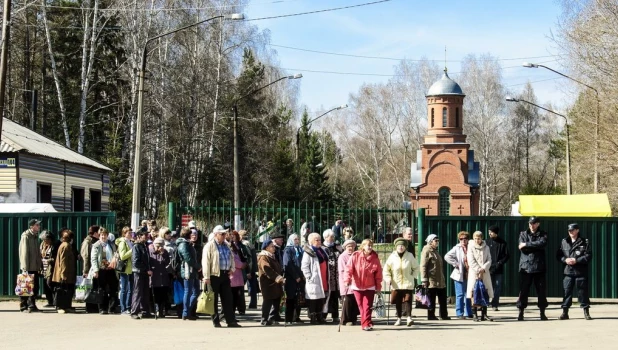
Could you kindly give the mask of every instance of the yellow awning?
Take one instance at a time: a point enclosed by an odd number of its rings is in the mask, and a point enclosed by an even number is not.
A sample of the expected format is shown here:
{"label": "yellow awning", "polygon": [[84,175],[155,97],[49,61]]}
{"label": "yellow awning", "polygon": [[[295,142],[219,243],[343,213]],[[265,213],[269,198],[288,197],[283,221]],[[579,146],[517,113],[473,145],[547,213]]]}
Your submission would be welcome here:
{"label": "yellow awning", "polygon": [[607,194],[580,194],[578,195],[519,195],[519,201],[520,203],[519,212],[524,216],[570,217],[612,217],[610,204]]}

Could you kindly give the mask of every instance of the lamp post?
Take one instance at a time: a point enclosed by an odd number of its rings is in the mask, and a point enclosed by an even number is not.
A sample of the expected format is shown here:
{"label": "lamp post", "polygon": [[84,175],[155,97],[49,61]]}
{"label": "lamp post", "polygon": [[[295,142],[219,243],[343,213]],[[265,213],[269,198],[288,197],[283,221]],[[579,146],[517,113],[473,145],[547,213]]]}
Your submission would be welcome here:
{"label": "lamp post", "polygon": [[[571,77],[553,69],[544,65],[525,62],[522,65],[527,68],[537,68],[541,67],[553,72],[557,74],[573,81],[590,89],[594,91],[596,95],[596,112],[595,131],[594,154],[594,174],[593,187],[594,193],[598,193],[599,187],[599,176],[598,172],[599,152],[599,132],[600,110],[600,103],[599,94],[597,89],[589,85]],[[567,133],[568,131],[568,122],[567,124]]]}
{"label": "lamp post", "polygon": [[509,97],[506,97],[506,101],[513,102],[523,102],[531,105],[546,111],[552,113],[561,117],[565,120],[566,138],[566,165],[567,169],[566,174],[567,180],[566,178],[567,186],[567,195],[572,195],[571,171],[570,146],[570,142],[569,125],[567,117],[564,115],[538,105],[534,103],[530,102],[526,100]]}
{"label": "lamp post", "polygon": [[233,166],[234,186],[234,227],[236,230],[240,229],[240,218],[239,209],[240,205],[239,174],[238,144],[237,130],[238,112],[237,103],[241,100],[254,94],[265,88],[285,79],[299,79],[303,77],[302,74],[294,74],[296,75],[285,76],[277,79],[238,98],[233,101],[233,108],[232,106],[233,114],[233,152],[234,162]]}
{"label": "lamp post", "polygon": [[135,229],[140,226],[139,219],[140,219],[141,175],[141,140],[143,112],[143,103],[144,81],[148,51],[147,52],[148,44],[155,40],[168,35],[194,27],[209,21],[222,18],[232,20],[243,20],[245,15],[239,14],[230,14],[217,16],[210,18],[160,34],[156,36],[147,39],[143,49],[139,76],[138,99],[136,125],[135,152],[134,160],[133,181],[131,227]]}
{"label": "lamp post", "polygon": [[[299,153],[299,135],[300,129],[304,126],[302,125],[297,129],[296,134],[296,156],[295,154],[296,162],[297,184],[297,193],[301,192],[300,191],[300,176]],[[348,108],[348,104],[345,104],[331,109],[320,115],[308,121],[306,125],[308,126],[309,125],[313,122],[330,113],[334,111],[343,109]]]}

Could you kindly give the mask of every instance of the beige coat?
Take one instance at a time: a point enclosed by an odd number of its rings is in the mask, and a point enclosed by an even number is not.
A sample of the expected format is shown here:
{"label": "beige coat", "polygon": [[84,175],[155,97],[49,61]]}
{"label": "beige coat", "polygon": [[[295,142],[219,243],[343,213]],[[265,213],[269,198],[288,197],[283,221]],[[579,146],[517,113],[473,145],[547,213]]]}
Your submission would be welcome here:
{"label": "beige coat", "polygon": [[[205,279],[210,279],[210,276],[220,277],[220,269],[219,254],[216,243],[214,239],[211,239],[204,247],[202,251],[202,272]],[[232,255],[231,262],[231,267],[230,272],[234,273],[235,269],[235,261]],[[221,244],[227,244],[226,242]]]}
{"label": "beige coat", "polygon": [[41,271],[43,267],[41,253],[39,249],[39,242],[38,235],[34,233],[29,229],[22,233],[19,245],[19,254],[20,268],[22,271],[37,272]]}
{"label": "beige coat", "polygon": [[383,274],[384,280],[388,283],[390,282],[392,289],[397,290],[414,290],[414,279],[418,277],[419,266],[412,253],[406,251],[400,259],[398,252],[394,251],[389,257],[383,267]]}
{"label": "beige coat", "polygon": [[446,288],[444,273],[444,265],[443,260],[437,250],[433,248],[427,243],[423,248],[421,254],[421,264],[420,268],[421,272],[421,282],[429,282],[429,288]]}
{"label": "beige coat", "polygon": [[488,292],[489,297],[493,299],[493,290],[489,270],[491,266],[491,258],[490,249],[483,240],[481,247],[478,247],[474,241],[470,241],[468,245],[467,258],[469,266],[468,279],[466,297],[468,298],[472,298],[472,292],[477,279],[477,275],[481,269],[485,270],[482,277],[482,280]]}

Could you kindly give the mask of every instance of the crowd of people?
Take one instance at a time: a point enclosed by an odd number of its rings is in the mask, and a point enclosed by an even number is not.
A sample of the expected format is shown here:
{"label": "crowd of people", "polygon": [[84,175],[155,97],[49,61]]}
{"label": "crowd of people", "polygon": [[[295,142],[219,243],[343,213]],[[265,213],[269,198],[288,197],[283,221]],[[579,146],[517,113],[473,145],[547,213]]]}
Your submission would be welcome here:
{"label": "crowd of people", "polygon": [[[40,232],[40,222],[33,218],[20,240],[19,255],[21,270],[35,276],[34,295],[20,298],[20,310],[27,313],[39,311],[36,304],[40,276],[47,304],[59,313],[76,312],[72,304],[78,280],[88,282],[92,296],[86,298],[85,312],[105,314],[123,313],[134,319],[175,316],[183,320],[197,320],[197,301],[202,290],[212,290],[214,294],[213,326],[241,327],[236,316],[244,315],[247,309],[258,309],[258,292],[262,297],[260,325],[267,326],[283,323],[287,326],[302,323],[301,310],[306,307],[310,324],[325,324],[329,315],[334,324],[359,325],[366,331],[374,330],[372,315],[376,293],[381,295],[383,286],[390,286],[390,302],[395,308],[397,325],[413,326],[412,307],[418,280],[428,295],[427,320],[449,320],[446,289],[445,264],[452,265],[456,318],[492,322],[487,305],[472,305],[476,280],[484,282],[494,311],[498,311],[505,266],[510,257],[506,241],[499,236],[499,227],[489,227],[489,238],[479,231],[473,233],[471,242],[469,232],[458,233],[459,242],[442,257],[438,251],[440,240],[436,234],[429,234],[420,253],[420,266],[414,255],[415,246],[411,227],[394,241],[394,250],[382,264],[371,239],[355,240],[353,230],[338,221],[336,230],[326,229],[323,234],[304,232],[297,235],[288,221],[282,230],[275,226],[256,246],[248,240],[246,230],[233,231],[228,224],[215,226],[202,246],[198,239],[202,234],[193,222],[174,233],[167,227],[156,228],[156,222],[145,222],[137,231],[124,226],[116,239],[105,227],[91,226],[78,251],[74,244],[74,233],[69,229],[61,229],[58,241],[50,231]],[[530,217],[528,229],[520,233],[518,245],[520,252],[520,292],[518,300],[519,320],[523,320],[530,287],[535,284],[541,320],[546,320],[546,263],[547,233],[540,229],[540,218]],[[571,224],[555,256],[564,265],[564,295],[562,320],[567,319],[575,285],[579,291],[579,301],[586,319],[590,319],[587,274],[591,253],[588,240],[580,237],[578,224]],[[249,306],[245,300],[245,286],[248,286]],[[78,260],[82,261],[83,271],[77,271]],[[439,319],[435,313],[437,297],[439,306]]]}

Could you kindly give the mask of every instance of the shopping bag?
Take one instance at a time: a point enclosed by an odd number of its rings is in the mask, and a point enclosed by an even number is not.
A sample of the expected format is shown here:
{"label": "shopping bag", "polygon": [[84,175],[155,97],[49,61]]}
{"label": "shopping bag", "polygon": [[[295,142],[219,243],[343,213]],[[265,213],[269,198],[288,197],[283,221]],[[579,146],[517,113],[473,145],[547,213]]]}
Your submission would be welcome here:
{"label": "shopping bag", "polygon": [[173,282],[173,288],[174,304],[178,305],[183,304],[184,294],[184,288],[183,284],[180,280],[176,279]]}
{"label": "shopping bag", "polygon": [[86,294],[88,290],[92,289],[92,280],[87,278],[85,278],[82,276],[77,276],[76,282],[75,299],[77,301],[84,301],[86,298]]}
{"label": "shopping bag", "polygon": [[104,296],[103,292],[104,293],[102,289],[90,289],[86,291],[85,301],[86,303],[95,304],[102,304],[103,302]]}
{"label": "shopping bag", "polygon": [[297,291],[297,303],[298,307],[303,308],[307,306],[304,288],[298,288]]}
{"label": "shopping bag", "polygon": [[384,300],[381,292],[376,292],[375,298],[374,299],[373,310],[376,318],[382,318],[386,316],[386,309]]}
{"label": "shopping bag", "polygon": [[202,292],[198,299],[197,308],[196,312],[201,314],[212,315],[215,313],[214,308],[214,293],[209,284],[207,289]]}
{"label": "shopping bag", "polygon": [[488,299],[489,301],[489,296],[486,287],[481,279],[477,279],[475,283],[474,288],[472,292],[472,301],[473,307],[487,307],[489,304]]}
{"label": "shopping bag", "polygon": [[17,275],[15,290],[15,295],[20,297],[33,296],[34,294],[34,284],[35,274],[29,274],[26,272]]}
{"label": "shopping bag", "polygon": [[427,293],[427,289],[425,288],[421,285],[420,285],[416,287],[415,296],[415,306],[416,308],[427,309],[430,303],[429,297],[428,297]]}

